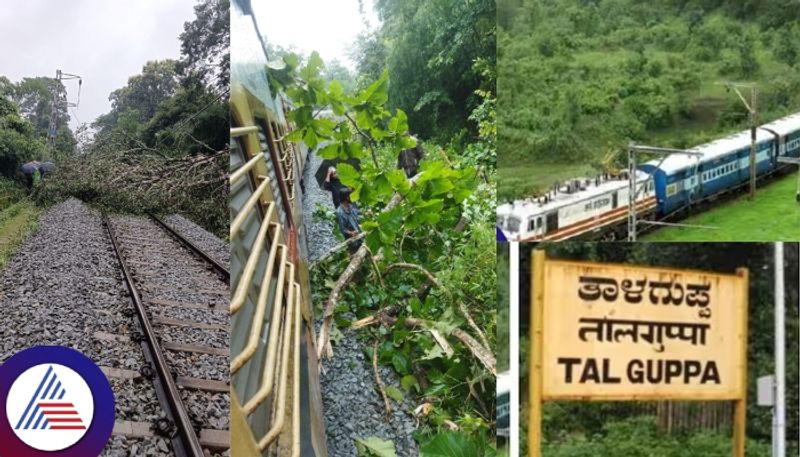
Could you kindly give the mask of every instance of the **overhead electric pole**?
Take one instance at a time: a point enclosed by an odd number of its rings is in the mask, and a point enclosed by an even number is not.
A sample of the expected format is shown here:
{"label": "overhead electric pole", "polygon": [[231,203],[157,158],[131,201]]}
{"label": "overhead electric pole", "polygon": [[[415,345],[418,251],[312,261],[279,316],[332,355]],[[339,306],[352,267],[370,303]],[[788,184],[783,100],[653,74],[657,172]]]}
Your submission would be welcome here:
{"label": "overhead electric pole", "polygon": [[[82,86],[82,78],[78,75],[67,73],[57,69],[56,74],[55,83],[51,90],[52,96],[52,105],[50,121],[47,136],[47,140],[48,150],[52,152],[54,150],[58,127],[58,112],[60,106],[66,108],[73,107],[77,108],[79,103],[81,86]],[[62,94],[61,88],[63,87],[62,80],[71,80],[78,79],[78,95],[75,103],[68,102],[65,89]]]}
{"label": "overhead electric pole", "polygon": [[[722,84],[735,92],[748,111],[751,129],[750,167],[750,177],[749,198],[754,200],[756,189],[756,177],[757,163],[756,158],[757,152],[756,147],[758,122],[757,101],[757,89],[754,84],[744,83],[737,83],[723,82]],[[739,90],[739,87],[750,88],[750,102],[748,102]]]}
{"label": "overhead electric pole", "polygon": [[[628,147],[629,198],[628,203],[628,222],[627,241],[636,241],[637,237],[637,227],[638,223],[637,216],[636,199],[640,190],[647,184],[647,179],[642,187],[637,187],[637,179],[636,175],[637,167],[637,153],[644,153],[661,156],[661,160],[656,168],[660,167],[661,163],[671,154],[683,154],[698,157],[702,156],[702,153],[686,150],[636,145],[632,143]],[[652,174],[648,179],[652,179]]]}
{"label": "overhead electric pole", "polygon": [[785,457],[786,431],[786,417],[785,400],[786,396],[785,361],[785,320],[784,259],[783,242],[777,242],[774,246],[774,264],[775,326],[774,344],[775,348],[775,403],[773,423],[774,427],[773,438],[774,452],[773,457]]}

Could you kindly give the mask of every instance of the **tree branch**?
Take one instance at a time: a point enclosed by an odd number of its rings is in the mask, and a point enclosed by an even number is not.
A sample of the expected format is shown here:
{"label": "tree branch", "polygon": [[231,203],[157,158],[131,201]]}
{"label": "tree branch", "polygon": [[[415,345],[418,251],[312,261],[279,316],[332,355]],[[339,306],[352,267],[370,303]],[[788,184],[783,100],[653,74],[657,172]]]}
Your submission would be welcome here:
{"label": "tree branch", "polygon": [[350,113],[345,112],[346,117],[352,124],[357,131],[367,142],[368,146],[370,149],[373,161],[376,168],[379,168],[379,166],[372,138],[363,131],[360,128],[355,121],[351,116]]}

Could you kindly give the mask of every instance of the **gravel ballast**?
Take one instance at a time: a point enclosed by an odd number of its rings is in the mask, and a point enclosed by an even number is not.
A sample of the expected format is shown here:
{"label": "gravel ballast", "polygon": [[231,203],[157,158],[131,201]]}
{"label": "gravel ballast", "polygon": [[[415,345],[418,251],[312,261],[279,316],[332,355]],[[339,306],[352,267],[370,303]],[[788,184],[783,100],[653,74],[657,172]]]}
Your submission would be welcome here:
{"label": "gravel ballast", "polygon": [[[153,423],[163,415],[152,382],[138,374],[147,363],[141,345],[130,338],[139,329],[131,300],[125,287],[118,261],[98,211],[90,209],[77,200],[71,199],[51,207],[40,216],[37,232],[27,239],[0,275],[0,309],[4,315],[0,322],[0,363],[17,352],[33,345],[59,345],[73,348],[87,355],[104,370],[117,369],[109,377],[116,400],[116,421]],[[195,279],[177,290],[167,291],[168,299],[187,300],[180,293],[199,283],[204,288],[214,288],[214,274],[191,256],[187,259],[167,244],[162,244],[163,254],[132,255],[129,261],[138,263],[139,270],[150,262],[172,268],[169,272],[148,279],[167,287],[178,285],[183,274],[191,274]],[[207,394],[187,389],[180,390],[195,422],[209,428],[228,429],[229,396],[225,393]],[[223,325],[227,324],[227,285],[224,293],[210,294],[193,289],[191,299],[211,301],[216,305],[200,318],[196,309],[154,309],[150,309],[154,318],[190,320]],[[102,455],[107,456],[173,456],[169,439],[156,436],[135,439],[113,434]],[[175,371],[181,375],[224,381],[228,371],[227,356],[169,354],[175,362]],[[146,217],[112,216],[112,223],[132,226],[152,224]],[[227,347],[227,335],[206,336],[194,331],[195,341],[205,343],[212,339],[216,345]],[[194,242],[207,250],[214,242],[196,230]],[[165,293],[157,284],[151,284],[141,295]],[[184,224],[178,231],[195,230]],[[142,236],[129,230],[128,235]],[[165,233],[170,242],[180,246]],[[153,241],[155,233],[145,239]],[[118,236],[126,229],[118,228]],[[192,332],[182,327],[184,333]]]}
{"label": "gravel ballast", "polygon": [[[411,413],[415,406],[408,395],[400,405],[391,398],[392,414],[386,415],[382,398],[377,389],[371,361],[365,357],[364,344],[360,342],[355,331],[344,330],[342,338],[333,346],[334,356],[332,360],[327,360],[323,363],[325,371],[320,376],[326,427],[328,452],[330,457],[356,457],[356,440],[374,436],[394,442],[398,456],[418,456],[417,446],[412,436],[416,428],[416,421]],[[305,189],[303,204],[309,251],[311,263],[339,243],[334,234],[332,224],[326,220],[314,220],[313,214],[318,204],[330,211],[334,211],[330,193],[319,187],[314,175],[322,160],[314,154],[310,154],[304,175]],[[386,386],[394,386],[401,389],[397,375],[391,368],[379,366],[382,380]]]}
{"label": "gravel ballast", "polygon": [[[111,245],[98,213],[87,209],[81,202],[71,199],[48,209],[40,218],[37,232],[26,240],[7,265],[0,280],[3,292],[0,302],[3,317],[0,321],[0,339],[3,343],[0,361],[4,361],[17,352],[34,345],[60,345],[78,350],[103,367],[123,368],[137,371],[146,363],[139,345],[125,339],[110,341],[98,337],[98,333],[117,335],[131,335],[134,323],[122,313],[132,306],[124,286]],[[161,414],[153,386],[148,380],[112,380],[112,389],[117,400],[116,421],[154,422]],[[168,440],[158,437],[135,440],[114,435],[104,451],[103,456],[127,456],[132,455],[171,456]]]}

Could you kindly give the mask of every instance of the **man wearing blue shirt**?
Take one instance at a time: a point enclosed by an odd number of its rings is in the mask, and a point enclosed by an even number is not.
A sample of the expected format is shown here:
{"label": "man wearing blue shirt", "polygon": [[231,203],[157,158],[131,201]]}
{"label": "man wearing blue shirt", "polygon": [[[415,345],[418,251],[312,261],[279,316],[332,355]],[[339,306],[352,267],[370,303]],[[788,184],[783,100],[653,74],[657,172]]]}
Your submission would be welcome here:
{"label": "man wearing blue shirt", "polygon": [[[350,190],[345,188],[341,190],[340,199],[340,204],[336,211],[336,218],[339,228],[346,240],[357,236],[362,231],[359,224],[360,218],[360,213],[357,206],[350,202]],[[348,243],[348,251],[352,254],[356,252],[361,245],[361,240]]]}

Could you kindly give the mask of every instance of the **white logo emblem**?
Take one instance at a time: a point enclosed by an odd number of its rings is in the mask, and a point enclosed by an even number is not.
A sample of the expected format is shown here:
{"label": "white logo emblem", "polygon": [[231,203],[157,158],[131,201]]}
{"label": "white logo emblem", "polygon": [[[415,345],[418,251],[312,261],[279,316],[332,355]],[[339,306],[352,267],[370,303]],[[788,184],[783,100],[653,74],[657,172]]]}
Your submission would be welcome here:
{"label": "white logo emblem", "polygon": [[11,386],[6,404],[6,414],[11,427],[18,438],[31,447],[43,451],[57,451],[62,450],[78,442],[87,432],[93,418],[94,410],[93,395],[88,385],[80,375],[70,368],[59,364],[47,363],[29,368],[18,377]]}

